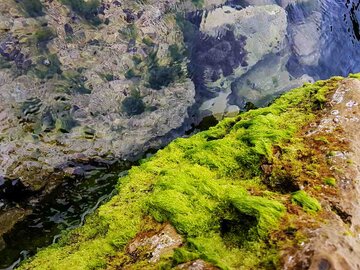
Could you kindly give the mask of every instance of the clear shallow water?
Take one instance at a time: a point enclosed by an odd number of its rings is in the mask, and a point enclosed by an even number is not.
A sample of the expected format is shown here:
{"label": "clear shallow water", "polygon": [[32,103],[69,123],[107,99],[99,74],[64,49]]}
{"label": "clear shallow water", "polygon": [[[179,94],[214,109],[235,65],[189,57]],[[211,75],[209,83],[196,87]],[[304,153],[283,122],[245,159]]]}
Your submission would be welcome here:
{"label": "clear shallow water", "polygon": [[[308,37],[310,42],[312,38],[318,41],[320,55],[318,65],[312,66],[304,66],[303,71],[308,73],[315,78],[324,79],[336,75],[346,76],[350,73],[360,72],[360,56],[359,52],[360,46],[360,32],[359,23],[360,15],[359,6],[360,2],[357,0],[322,0],[320,1],[314,1],[319,7],[312,11],[305,6],[294,6],[288,9],[288,15],[289,21],[295,24],[305,24],[309,19],[314,20],[319,31],[319,37]],[[293,66],[290,69],[296,74],[302,68]],[[317,19],[309,17],[315,13],[320,13]]]}
{"label": "clear shallow water", "polygon": [[[254,77],[263,77],[270,76],[269,67],[277,65],[284,58],[283,67],[294,81],[306,74],[312,80],[324,79],[336,75],[346,76],[350,73],[360,72],[360,35],[359,22],[360,16],[359,1],[341,0],[318,0],[305,1],[301,4],[287,6],[287,32],[286,42],[282,51],[275,55],[270,55],[264,58],[249,71],[253,76],[244,75],[235,80],[236,84],[246,88],[245,97],[232,91],[227,97],[227,103],[242,107],[247,99],[246,91],[252,91],[260,81],[247,82]],[[29,256],[33,255],[37,248],[48,245],[55,241],[62,230],[76,227],[82,224],[86,215],[92,212],[102,203],[110,198],[117,180],[124,168],[109,169],[100,167],[87,172],[84,177],[60,187],[41,207],[37,208],[31,216],[16,226],[13,232],[5,236],[5,240],[8,244],[7,248],[0,253],[0,268],[9,269],[16,267],[17,263]],[[197,84],[199,100],[211,99],[225,89],[209,89],[203,85],[203,81],[201,79]],[[258,105],[263,105],[280,92],[287,88],[279,79],[262,100]],[[238,11],[250,4],[245,1],[234,1],[227,2]],[[198,12],[195,17],[191,15],[193,25],[198,28],[204,15],[207,15],[203,12]],[[272,1],[281,5],[284,1]],[[196,65],[191,72],[196,73]],[[211,123],[217,123],[213,119]]]}
{"label": "clear shallow water", "polygon": [[115,166],[111,168],[103,167],[89,167],[85,173],[84,177],[64,182],[62,186],[58,187],[56,191],[43,202],[40,207],[34,209],[33,213],[22,222],[18,223],[10,233],[5,235],[4,239],[7,244],[7,248],[0,252],[0,269],[12,269],[18,265],[21,261],[35,254],[36,249],[50,244],[56,242],[63,230],[75,228],[82,225],[87,215],[92,213],[96,209],[114,195],[115,191],[114,187],[117,182],[118,178],[125,174],[127,169],[130,165],[126,166]]}
{"label": "clear shallow water", "polygon": [[[192,47],[192,61],[190,66],[203,106],[199,109],[205,111],[205,115],[235,110],[236,106],[240,110],[245,107],[246,102],[250,102],[258,106],[265,106],[271,100],[283,92],[306,83],[338,75],[343,76],[360,71],[360,56],[358,52],[360,48],[359,9],[359,1],[327,0],[298,1],[294,4],[287,4],[292,1],[279,0],[255,1],[250,0],[244,1],[233,0],[224,6],[208,12],[202,12],[192,13],[188,18],[199,31],[206,25],[218,32],[217,42],[212,42],[210,37],[201,33],[194,39],[198,46],[194,45],[192,40],[188,41]],[[240,31],[243,36],[234,38],[236,42],[229,38],[229,33],[223,29],[232,29],[232,25],[225,27],[221,24],[223,20],[218,18],[230,14],[241,13],[242,9],[251,5],[255,3],[253,10],[255,21],[243,18],[247,16],[243,14],[239,16],[241,22],[236,26],[241,28],[243,23],[250,32],[246,33]],[[270,27],[254,10],[265,4],[274,4],[282,7],[286,12],[286,21],[279,21]],[[281,35],[278,49],[271,41],[266,45],[267,38],[255,37],[259,28],[274,32],[279,31]],[[210,55],[206,55],[210,43],[214,48]],[[238,52],[240,47],[241,52],[236,60],[234,50]],[[247,68],[246,72],[241,72],[241,67]],[[285,34],[281,32],[282,27],[286,28]],[[227,79],[217,80],[221,75]],[[275,31],[276,24],[282,24]],[[223,64],[221,57],[227,60]],[[255,53],[257,58],[252,63]],[[228,75],[232,72],[239,75]],[[261,56],[261,50],[266,51]],[[215,50],[222,47],[226,49]],[[223,13],[219,11],[222,7]]]}

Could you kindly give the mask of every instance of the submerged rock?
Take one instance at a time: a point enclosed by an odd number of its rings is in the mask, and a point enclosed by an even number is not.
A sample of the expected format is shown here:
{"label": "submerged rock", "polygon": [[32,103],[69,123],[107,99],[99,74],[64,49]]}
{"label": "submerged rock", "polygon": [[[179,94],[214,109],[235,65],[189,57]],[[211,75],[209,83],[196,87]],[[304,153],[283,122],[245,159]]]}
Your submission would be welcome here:
{"label": "submerged rock", "polygon": [[[80,174],[65,165],[71,162],[84,164],[86,160],[101,160],[106,164],[117,160],[136,159],[151,148],[158,148],[174,138],[187,125],[186,121],[190,116],[188,110],[194,103],[195,90],[192,82],[186,78],[185,57],[177,58],[176,69],[163,85],[163,74],[158,74],[151,69],[156,65],[165,67],[173,61],[169,47],[177,45],[180,51],[184,46],[175,15],[167,9],[168,1],[151,1],[146,4],[136,3],[132,1],[121,1],[122,6],[131,7],[131,11],[121,8],[116,1],[90,1],[80,1],[76,6],[74,1],[19,1],[5,0],[0,3],[1,24],[0,31],[0,64],[6,68],[0,68],[0,177],[7,181],[18,180],[31,194],[36,193],[36,201],[24,196],[18,208],[27,209],[32,208],[47,194],[56,188],[73,170],[73,178]],[[160,87],[152,89],[148,82],[152,71],[152,81]],[[129,70],[133,70],[136,76],[128,77]],[[133,42],[132,50],[128,50],[128,42]],[[151,43],[147,42],[151,35]],[[6,231],[0,231],[0,236]]]}
{"label": "submerged rock", "polygon": [[[205,42],[212,38],[222,41],[209,50],[205,46],[205,52],[207,51],[212,62],[206,63],[206,58],[195,61],[201,65],[205,65],[205,73],[199,75],[205,77],[207,87],[218,89],[218,96],[203,103],[200,110],[205,111],[209,110],[214,114],[222,114],[223,112],[237,110],[236,108],[228,108],[228,98],[232,89],[232,83],[250,70],[258,63],[265,60],[267,55],[275,55],[283,50],[286,41],[287,25],[286,11],[277,5],[261,6],[249,7],[240,10],[227,6],[221,7],[209,12],[202,20],[200,27],[201,34],[203,32]],[[233,40],[237,41],[238,44],[234,43],[234,50],[240,55],[237,57],[230,53],[231,43],[228,36],[234,36]],[[220,66],[216,63],[224,61],[224,68]],[[201,57],[201,53],[196,52],[199,57]],[[238,102],[236,105],[241,106]],[[215,53],[218,51],[222,53]]]}
{"label": "submerged rock", "polygon": [[13,227],[19,220],[23,220],[25,217],[31,213],[31,210],[27,209],[27,210],[17,207],[11,207],[5,212],[1,211],[0,214],[0,233],[1,231],[0,240],[0,251],[4,249],[7,245],[4,239],[3,240],[3,235],[10,231]]}

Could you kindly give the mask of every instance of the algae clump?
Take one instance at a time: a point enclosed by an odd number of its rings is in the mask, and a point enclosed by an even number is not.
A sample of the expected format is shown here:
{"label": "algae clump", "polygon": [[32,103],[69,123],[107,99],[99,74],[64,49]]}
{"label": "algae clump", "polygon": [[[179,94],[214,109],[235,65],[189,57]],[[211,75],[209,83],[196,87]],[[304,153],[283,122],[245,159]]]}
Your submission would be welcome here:
{"label": "algae clump", "polygon": [[324,179],[324,183],[329,186],[336,186],[336,179],[332,177],[329,177]]}
{"label": "algae clump", "polygon": [[293,203],[297,204],[303,207],[305,211],[314,212],[320,211],[322,209],[320,204],[317,199],[313,198],[306,193],[305,191],[301,190],[294,193],[293,192],[292,199]]}

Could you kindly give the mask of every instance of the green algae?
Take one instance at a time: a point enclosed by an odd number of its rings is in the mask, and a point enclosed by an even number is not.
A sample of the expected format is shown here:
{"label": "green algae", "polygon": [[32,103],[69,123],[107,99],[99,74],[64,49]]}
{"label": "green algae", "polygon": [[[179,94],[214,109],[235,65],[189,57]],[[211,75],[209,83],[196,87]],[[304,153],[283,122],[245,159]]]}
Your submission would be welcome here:
{"label": "green algae", "polygon": [[328,177],[324,179],[324,184],[328,185],[329,186],[336,186],[336,179],[332,177]]}
{"label": "green algae", "polygon": [[[276,246],[269,241],[269,233],[279,228],[281,220],[287,214],[284,204],[284,195],[275,191],[269,192],[263,180],[262,163],[276,160],[273,149],[291,142],[295,143],[294,153],[301,143],[295,137],[302,127],[315,118],[317,112],[323,105],[330,90],[335,87],[339,78],[325,82],[307,84],[284,95],[275,101],[271,106],[243,113],[236,117],[223,120],[217,126],[186,139],[182,138],[176,140],[153,156],[130,170],[127,176],[120,178],[117,188],[118,194],[91,216],[83,227],[76,229],[65,234],[60,242],[42,250],[32,259],[22,265],[20,269],[93,269],[104,268],[115,260],[125,260],[125,245],[140,232],[148,228],[145,217],[150,216],[158,222],[170,222],[185,239],[185,245],[180,249],[175,251],[173,256],[163,259],[160,263],[165,270],[180,263],[199,258],[207,261],[222,269],[273,269],[278,267],[279,257]],[[292,194],[292,201],[303,206],[305,210],[316,211],[321,209],[320,204],[303,191]],[[157,269],[158,265],[147,265],[147,269]],[[289,148],[289,159],[295,156]]]}
{"label": "green algae", "polygon": [[56,54],[50,54],[46,57],[42,56],[37,60],[37,64],[34,68],[34,72],[37,77],[41,79],[50,79],[57,75],[61,75],[62,73],[61,67],[61,63]]}
{"label": "green algae", "polygon": [[122,102],[122,109],[126,114],[130,116],[142,114],[145,110],[145,105],[141,98],[139,97],[129,96],[131,97],[126,97]]}
{"label": "green algae", "polygon": [[305,211],[312,212],[316,212],[321,210],[322,208],[318,200],[308,195],[305,191],[301,190],[292,194],[292,202],[301,206],[302,206]]}
{"label": "green algae", "polygon": [[169,55],[171,59],[171,62],[165,65],[161,64],[157,54],[159,53],[155,50],[147,56],[148,76],[147,80],[148,82],[148,87],[156,90],[160,90],[161,88],[169,86],[172,83],[183,77],[185,73],[179,60],[181,56],[180,53],[180,49],[171,45],[169,49]]}

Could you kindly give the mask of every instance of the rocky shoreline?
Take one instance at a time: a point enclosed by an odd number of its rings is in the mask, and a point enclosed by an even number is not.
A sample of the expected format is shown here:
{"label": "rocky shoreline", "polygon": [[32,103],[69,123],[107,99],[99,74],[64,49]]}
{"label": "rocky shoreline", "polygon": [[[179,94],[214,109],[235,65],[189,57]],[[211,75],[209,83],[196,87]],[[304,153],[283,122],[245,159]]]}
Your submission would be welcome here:
{"label": "rocky shoreline", "polygon": [[[7,246],[2,236],[10,231],[63,182],[80,177],[87,171],[89,163],[109,166],[139,159],[147,150],[160,148],[181,136],[204,117],[214,116],[218,119],[236,115],[241,111],[265,105],[276,96],[297,86],[336,74],[347,75],[359,57],[350,51],[352,62],[346,65],[346,57],[340,57],[348,47],[335,43],[342,40],[344,33],[335,31],[338,15],[327,18],[326,1],[266,0],[227,1],[223,0],[185,1],[149,1],[142,3],[135,1],[96,0],[75,2],[71,0],[5,0],[0,3],[0,250]],[[205,262],[203,258],[179,267],[191,267],[191,263],[211,268],[212,261]],[[345,210],[336,206],[337,211],[347,216],[352,210]],[[262,164],[265,175],[272,165]],[[162,226],[154,225],[157,231],[164,230]],[[303,257],[302,253],[295,253],[294,258]],[[315,249],[309,243],[308,250]],[[343,11],[336,5],[339,14]],[[342,58],[339,64],[334,60]],[[290,259],[289,268],[293,267]]]}
{"label": "rocky shoreline", "polygon": [[359,265],[355,254],[360,247],[357,214],[359,210],[358,201],[359,177],[357,148],[359,124],[360,82],[357,74],[348,79],[338,77],[297,88],[285,94],[268,107],[249,111],[236,117],[223,120],[217,126],[186,139],[178,139],[139,166],[132,168],[127,176],[119,179],[118,194],[89,218],[84,226],[65,234],[60,242],[41,251],[33,258],[23,264],[19,269],[61,269],[74,266],[78,269],[98,268],[107,269],[159,269],[242,269],[356,269]]}

